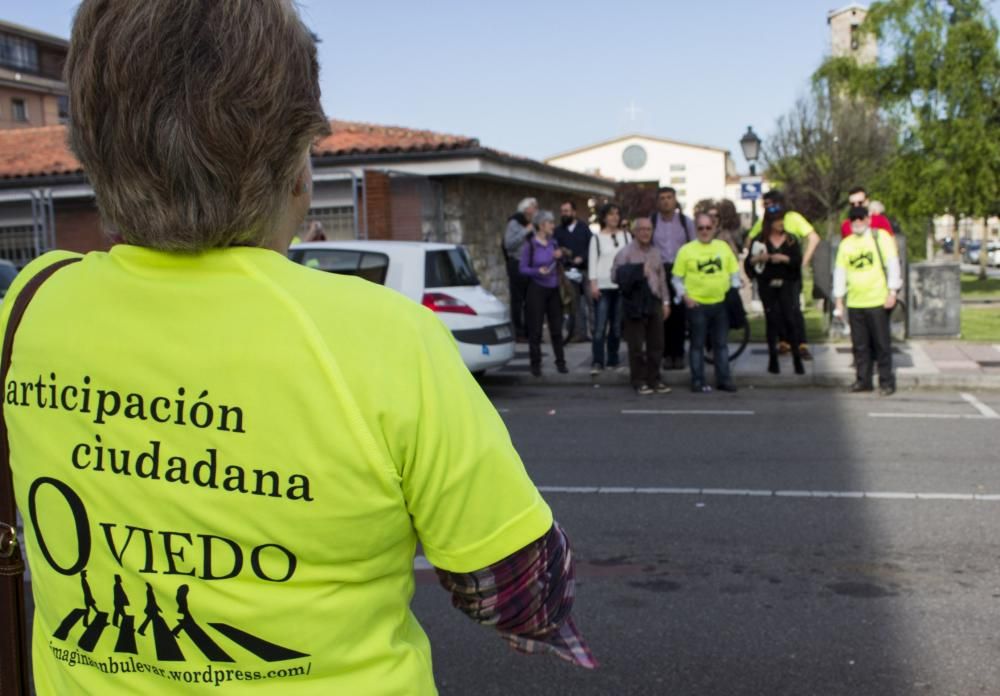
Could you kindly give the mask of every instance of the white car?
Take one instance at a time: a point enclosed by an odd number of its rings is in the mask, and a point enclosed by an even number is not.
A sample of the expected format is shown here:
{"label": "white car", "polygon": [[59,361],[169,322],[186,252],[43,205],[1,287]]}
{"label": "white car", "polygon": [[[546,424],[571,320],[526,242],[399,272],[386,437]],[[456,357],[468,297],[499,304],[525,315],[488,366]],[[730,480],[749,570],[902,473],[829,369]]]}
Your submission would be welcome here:
{"label": "white car", "polygon": [[339,241],[335,242],[311,242],[294,245],[289,251],[289,258],[296,262],[322,271],[359,276],[397,291],[433,310],[452,332],[458,344],[462,358],[469,370],[478,375],[489,369],[500,368],[513,359],[515,347],[509,311],[506,305],[480,285],[467,251],[460,245],[435,243],[376,241]]}

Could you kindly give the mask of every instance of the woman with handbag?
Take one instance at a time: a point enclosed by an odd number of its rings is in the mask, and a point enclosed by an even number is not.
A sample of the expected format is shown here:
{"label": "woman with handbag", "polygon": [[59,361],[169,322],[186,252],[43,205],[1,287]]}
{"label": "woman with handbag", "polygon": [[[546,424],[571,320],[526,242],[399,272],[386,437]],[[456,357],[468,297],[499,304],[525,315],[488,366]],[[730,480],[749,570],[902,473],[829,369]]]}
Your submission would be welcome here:
{"label": "woman with handbag", "polygon": [[773,206],[766,209],[761,234],[754,242],[745,263],[746,273],[757,280],[759,295],[765,311],[768,350],[769,354],[768,373],[780,374],[778,342],[780,336],[788,336],[790,344],[795,374],[806,374],[799,348],[804,339],[799,335],[795,315],[799,302],[797,288],[801,278],[801,249],[796,239],[784,230],[785,209],[780,206]]}
{"label": "woman with handbag", "polygon": [[622,299],[619,287],[612,277],[612,268],[616,255],[632,241],[631,235],[620,228],[622,215],[620,207],[612,202],[601,207],[598,212],[599,233],[591,235],[588,258],[589,291],[593,302],[595,319],[593,335],[591,376],[595,376],[606,368],[614,369],[619,366],[619,351],[623,327],[622,308]]}
{"label": "woman with handbag", "polygon": [[562,334],[563,312],[563,294],[561,290],[560,261],[564,254],[554,239],[555,219],[550,211],[539,211],[534,218],[535,234],[527,240],[522,250],[519,268],[520,273],[529,278],[526,302],[526,323],[528,332],[531,374],[539,378],[542,373],[541,346],[544,324],[547,321],[558,373],[568,373],[565,360]]}

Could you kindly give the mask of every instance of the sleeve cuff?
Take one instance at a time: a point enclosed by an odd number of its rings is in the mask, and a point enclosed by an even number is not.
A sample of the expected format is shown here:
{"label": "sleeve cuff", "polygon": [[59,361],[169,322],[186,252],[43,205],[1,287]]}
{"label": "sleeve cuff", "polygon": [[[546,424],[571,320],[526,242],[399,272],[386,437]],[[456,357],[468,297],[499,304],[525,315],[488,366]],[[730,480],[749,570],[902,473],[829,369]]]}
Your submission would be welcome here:
{"label": "sleeve cuff", "polygon": [[489,537],[460,549],[452,550],[439,549],[424,543],[423,546],[426,558],[434,567],[451,572],[466,573],[483,569],[509,556],[545,535],[552,526],[553,522],[552,512],[539,493],[532,506],[494,532]]}

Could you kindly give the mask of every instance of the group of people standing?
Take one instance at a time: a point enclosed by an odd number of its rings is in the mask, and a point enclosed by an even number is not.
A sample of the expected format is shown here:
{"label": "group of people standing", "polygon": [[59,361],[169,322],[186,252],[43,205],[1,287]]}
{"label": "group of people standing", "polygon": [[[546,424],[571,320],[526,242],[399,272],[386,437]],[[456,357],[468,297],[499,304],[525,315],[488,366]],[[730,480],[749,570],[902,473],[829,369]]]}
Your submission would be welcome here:
{"label": "group of people standing", "polygon": [[660,369],[683,369],[689,322],[691,326],[691,355],[692,389],[699,392],[711,391],[704,377],[704,348],[710,336],[717,359],[717,388],[734,392],[726,351],[728,323],[723,303],[729,289],[740,285],[739,265],[729,243],[715,239],[718,228],[717,219],[704,212],[692,220],[680,210],[674,188],[664,187],[657,192],[657,211],[651,216],[632,220],[630,232],[624,229],[621,207],[611,202],[598,211],[599,232],[592,233],[588,224],[578,218],[575,203],[567,201],[562,204],[558,229],[553,214],[539,210],[536,199],[524,199],[508,222],[503,245],[510,277],[514,324],[518,335],[528,339],[532,374],[541,375],[541,344],[543,325],[547,320],[558,372],[567,372],[563,342],[561,278],[570,291],[569,314],[581,340],[586,340],[586,328],[591,315],[592,374],[619,367],[622,334],[628,345],[629,368],[633,385],[639,394],[664,393],[671,391],[660,379]]}
{"label": "group of people standing", "polygon": [[[636,218],[626,227],[620,206],[608,202],[597,211],[598,232],[578,217],[574,201],[562,203],[559,223],[532,198],[524,199],[508,222],[504,240],[510,278],[514,324],[518,334],[529,342],[532,375],[541,376],[543,324],[548,323],[557,371],[566,373],[563,319],[568,316],[570,339],[592,341],[592,376],[606,369],[620,369],[620,343],[625,338],[631,382],[638,394],[669,393],[660,371],[690,368],[692,392],[712,392],[705,375],[705,349],[713,351],[716,390],[735,391],[728,358],[728,339],[734,302],[742,312],[740,290],[754,280],[764,309],[770,373],[780,373],[780,354],[790,353],[796,375],[805,375],[804,361],[811,359],[801,304],[803,268],[810,265],[820,240],[813,226],[799,213],[787,208],[780,190],[764,193],[764,215],[743,237],[737,225],[721,226],[724,217],[734,218],[731,201],[700,202],[693,217],[683,214],[672,187],[657,190],[656,209],[652,216]],[[901,282],[898,256],[885,217],[869,213],[866,193],[859,187],[851,191],[851,209],[835,264],[834,295],[842,312],[846,298],[858,374],[855,391],[872,390],[872,359],[878,363],[882,393],[894,392],[887,313],[875,308],[891,309]],[[866,271],[867,259],[880,259]]]}

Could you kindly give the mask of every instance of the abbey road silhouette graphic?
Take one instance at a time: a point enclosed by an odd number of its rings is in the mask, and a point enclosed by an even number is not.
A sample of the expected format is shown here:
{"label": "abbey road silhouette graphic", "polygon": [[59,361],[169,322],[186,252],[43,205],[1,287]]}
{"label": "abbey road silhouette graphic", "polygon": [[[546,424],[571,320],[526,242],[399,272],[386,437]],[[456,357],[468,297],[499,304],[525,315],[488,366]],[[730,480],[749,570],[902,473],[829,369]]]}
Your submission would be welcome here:
{"label": "abbey road silhouette graphic", "polygon": [[[155,591],[148,582],[145,587],[144,620],[136,631],[134,616],[125,610],[131,605],[120,575],[116,575],[112,591],[114,612],[110,624],[108,612],[101,610],[93,594],[86,570],[80,571],[83,607],[73,609],[63,620],[53,635],[57,640],[68,641],[79,623],[83,630],[77,641],[79,649],[92,653],[106,633],[111,637],[116,629],[114,653],[139,655],[136,635],[145,636],[151,631],[157,660],[164,662],[183,662],[196,651],[212,662],[232,663],[236,661],[210,632],[204,628],[191,613],[188,600],[191,589],[187,584],[181,585],[176,592],[176,612],[180,618],[172,629],[165,619]],[[233,626],[218,622],[207,622],[207,626],[228,641],[233,643],[267,662],[277,662],[301,658],[309,655],[273,643]]]}

